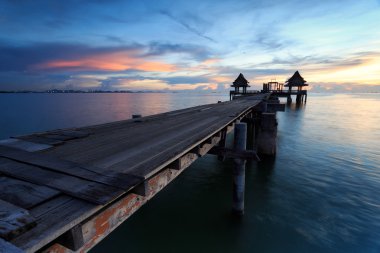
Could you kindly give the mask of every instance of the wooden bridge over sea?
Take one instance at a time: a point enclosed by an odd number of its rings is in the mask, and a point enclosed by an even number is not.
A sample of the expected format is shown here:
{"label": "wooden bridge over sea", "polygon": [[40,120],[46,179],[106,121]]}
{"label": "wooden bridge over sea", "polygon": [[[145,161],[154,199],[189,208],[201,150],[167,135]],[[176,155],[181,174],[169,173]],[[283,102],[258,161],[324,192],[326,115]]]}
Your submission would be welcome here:
{"label": "wooden bridge over sea", "polygon": [[[127,120],[99,125],[51,131],[12,138],[0,141],[0,252],[86,252],[99,242],[186,169],[197,159],[208,153],[217,155],[219,159],[233,158],[235,165],[233,172],[233,192],[232,209],[235,214],[241,215],[244,211],[244,180],[245,160],[250,159],[256,160],[275,155],[277,128],[276,111],[284,111],[284,106],[274,94],[265,92],[238,97],[231,101],[205,105],[144,117],[137,117]],[[247,131],[250,127],[255,129],[256,150],[246,150]],[[234,148],[226,147],[226,135],[234,129]]]}

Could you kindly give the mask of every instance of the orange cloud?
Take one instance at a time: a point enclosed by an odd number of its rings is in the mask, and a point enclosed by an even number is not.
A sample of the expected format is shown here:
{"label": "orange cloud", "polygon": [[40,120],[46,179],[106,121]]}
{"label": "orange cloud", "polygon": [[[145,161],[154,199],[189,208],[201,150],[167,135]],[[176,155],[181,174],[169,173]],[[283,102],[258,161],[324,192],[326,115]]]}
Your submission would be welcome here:
{"label": "orange cloud", "polygon": [[216,90],[218,88],[217,84],[209,84],[202,89],[207,90],[209,89],[212,90]]}
{"label": "orange cloud", "polygon": [[211,78],[210,79],[210,80],[218,83],[232,82],[230,77],[220,76],[216,76]]}
{"label": "orange cloud", "polygon": [[129,79],[125,79],[122,78],[114,80],[112,87],[114,88],[126,90],[193,90],[197,89],[206,90],[216,90],[218,86],[215,84],[206,83],[186,84],[181,84],[171,85],[166,82],[162,80],[156,79],[145,79],[141,80]]}
{"label": "orange cloud", "polygon": [[339,66],[328,69],[319,69],[309,71],[309,81],[313,80],[317,82],[324,82],[347,83],[370,84],[375,85],[379,85],[380,71],[380,58],[376,55],[372,56],[369,56],[361,59],[361,64],[351,66],[343,67]]}
{"label": "orange cloud", "polygon": [[161,90],[170,88],[170,86],[165,82],[161,80],[155,79],[154,80],[148,79],[140,80],[122,79],[118,79],[114,85],[113,83],[113,87],[121,89],[138,90]]}
{"label": "orange cloud", "polygon": [[39,64],[33,66],[34,69],[52,69],[69,68],[72,70],[92,70],[115,71],[122,71],[130,69],[143,70],[141,71],[163,72],[167,72],[174,71],[177,69],[175,65],[164,63],[162,62],[152,61],[134,56],[129,52],[118,52],[114,53],[107,53],[99,54],[92,56],[83,57],[79,59],[71,60],[55,60]]}
{"label": "orange cloud", "polygon": [[212,58],[205,60],[202,62],[200,63],[203,65],[211,65],[217,63],[221,61],[221,59],[215,58]]}

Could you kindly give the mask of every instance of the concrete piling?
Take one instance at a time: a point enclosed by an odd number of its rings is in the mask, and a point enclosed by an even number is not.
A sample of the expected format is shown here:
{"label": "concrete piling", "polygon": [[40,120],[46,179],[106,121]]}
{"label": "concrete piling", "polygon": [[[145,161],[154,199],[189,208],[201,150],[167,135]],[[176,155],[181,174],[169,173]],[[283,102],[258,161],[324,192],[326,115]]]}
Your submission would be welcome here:
{"label": "concrete piling", "polygon": [[277,137],[277,125],[276,114],[274,113],[262,113],[261,116],[260,131],[258,136],[257,145],[257,150],[260,157],[273,157],[276,155]]}
{"label": "concrete piling", "polygon": [[[242,159],[234,159],[233,178],[233,199],[232,210],[233,214],[240,216],[244,214],[244,203],[245,181],[245,167],[246,161]],[[246,150],[247,128],[247,123],[235,123],[234,138],[234,149],[243,151]]]}

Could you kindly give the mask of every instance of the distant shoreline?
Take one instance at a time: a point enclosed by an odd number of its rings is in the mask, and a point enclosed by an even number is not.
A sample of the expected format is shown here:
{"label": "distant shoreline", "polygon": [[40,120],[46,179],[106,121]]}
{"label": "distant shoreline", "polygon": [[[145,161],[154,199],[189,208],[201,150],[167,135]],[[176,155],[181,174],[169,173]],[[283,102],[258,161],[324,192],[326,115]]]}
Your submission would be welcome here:
{"label": "distant shoreline", "polygon": [[[19,91],[1,91],[0,89],[0,94],[7,94],[22,93],[24,94],[29,93],[33,93],[46,94],[44,93],[53,94],[61,94],[84,93],[117,93],[115,94],[122,93],[129,93],[133,94],[150,93],[181,93],[185,92],[192,93],[225,93],[222,91],[206,91],[184,90],[161,90],[155,91],[151,90],[143,91],[145,90],[139,91],[122,90],[120,91],[112,91],[106,90],[108,91],[96,90],[85,91],[83,90],[62,90],[52,89],[54,90],[36,91],[23,90]],[[379,94],[380,92],[375,91],[361,92],[328,92],[312,91],[308,91],[308,93],[313,94]]]}
{"label": "distant shoreline", "polygon": [[53,89],[55,90],[37,91],[31,91],[27,90],[19,91],[0,91],[0,93],[177,93],[177,91],[127,91],[109,91],[95,90],[91,91],[75,90],[59,90]]}

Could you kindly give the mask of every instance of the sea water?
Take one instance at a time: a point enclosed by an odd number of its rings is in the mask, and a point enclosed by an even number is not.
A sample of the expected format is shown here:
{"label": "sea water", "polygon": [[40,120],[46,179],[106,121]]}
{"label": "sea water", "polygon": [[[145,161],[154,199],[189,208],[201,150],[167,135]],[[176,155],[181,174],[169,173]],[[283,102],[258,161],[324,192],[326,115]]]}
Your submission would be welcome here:
{"label": "sea water", "polygon": [[[245,215],[240,220],[231,215],[232,189],[232,160],[221,162],[209,154],[196,162],[93,249],[92,253],[119,252],[350,252],[376,253],[380,251],[380,94],[309,94],[307,104],[297,107],[293,105],[286,108],[286,112],[278,112],[278,143],[276,160],[269,162],[247,162],[246,174]],[[219,94],[158,93],[154,94],[0,94],[0,138],[57,128],[75,127],[130,118],[132,114],[149,115],[229,99],[225,94]]]}

